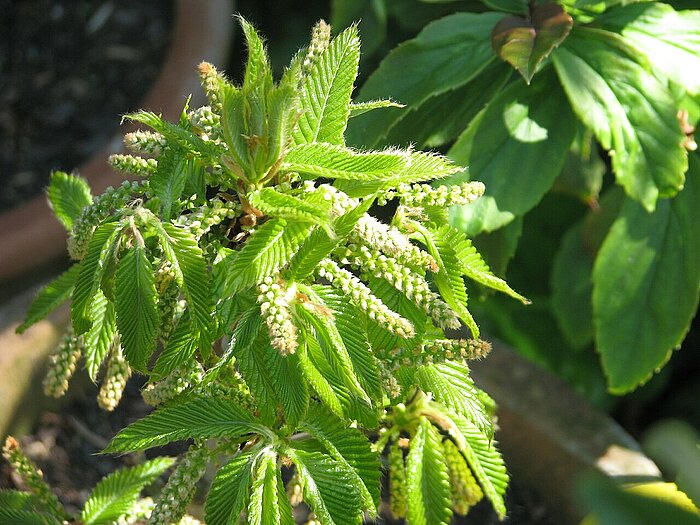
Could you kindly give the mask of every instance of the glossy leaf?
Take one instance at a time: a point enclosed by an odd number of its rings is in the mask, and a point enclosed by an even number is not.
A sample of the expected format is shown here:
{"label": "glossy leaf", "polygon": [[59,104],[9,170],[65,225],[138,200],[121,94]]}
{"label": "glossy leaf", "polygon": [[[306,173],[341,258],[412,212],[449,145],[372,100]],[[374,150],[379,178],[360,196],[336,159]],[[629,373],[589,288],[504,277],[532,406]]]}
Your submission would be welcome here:
{"label": "glossy leaf", "polygon": [[[562,168],[576,129],[574,116],[564,95],[551,71],[542,71],[528,87],[521,81],[513,83],[498,95],[473,121],[447,153],[459,165],[469,166],[468,179],[482,181],[486,187],[485,195],[469,205],[451,207],[450,222],[471,237],[483,231],[490,232],[505,225],[534,207],[550,187]],[[450,179],[454,182],[463,182],[468,176],[460,174]]]}
{"label": "glossy leaf", "polygon": [[685,187],[674,199],[660,201],[655,212],[650,214],[633,201],[627,201],[600,249],[593,271],[593,305],[597,350],[601,355],[610,390],[616,393],[628,392],[648,380],[653,373],[668,360],[673,349],[681,343],[697,308],[700,288],[700,240],[697,235],[698,213],[700,209],[700,161],[693,155]]}
{"label": "glossy leaf", "polygon": [[[430,98],[465,84],[478,75],[495,57],[490,47],[489,32],[502,15],[496,13],[457,13],[428,24],[415,39],[402,43],[387,56],[361,89],[358,100],[363,101],[391,96],[396,101],[405,104],[410,108],[417,107]],[[348,130],[348,143],[357,145],[375,146],[380,143],[393,124],[402,117],[401,111],[391,109],[374,111],[352,120]]]}
{"label": "glossy leaf", "polygon": [[612,166],[619,184],[623,186],[629,196],[638,201],[649,211],[654,211],[658,197],[671,197],[682,187],[687,166],[686,152],[682,145],[685,138],[676,116],[677,108],[666,84],[656,77],[644,56],[615,33],[590,28],[577,28],[552,56],[555,67],[571,105],[579,118],[592,130],[604,148],[611,151]]}

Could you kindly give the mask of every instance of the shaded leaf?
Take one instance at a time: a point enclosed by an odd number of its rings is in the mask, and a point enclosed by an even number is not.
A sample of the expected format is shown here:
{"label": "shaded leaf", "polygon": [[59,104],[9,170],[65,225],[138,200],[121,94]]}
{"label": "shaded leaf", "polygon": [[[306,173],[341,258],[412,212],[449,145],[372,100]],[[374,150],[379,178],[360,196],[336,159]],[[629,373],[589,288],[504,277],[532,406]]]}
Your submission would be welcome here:
{"label": "shaded leaf", "polygon": [[256,458],[252,452],[245,452],[239,454],[225,465],[219,469],[208,493],[205,508],[205,520],[208,525],[235,525],[239,523],[241,513],[245,507],[248,496],[249,487]]}

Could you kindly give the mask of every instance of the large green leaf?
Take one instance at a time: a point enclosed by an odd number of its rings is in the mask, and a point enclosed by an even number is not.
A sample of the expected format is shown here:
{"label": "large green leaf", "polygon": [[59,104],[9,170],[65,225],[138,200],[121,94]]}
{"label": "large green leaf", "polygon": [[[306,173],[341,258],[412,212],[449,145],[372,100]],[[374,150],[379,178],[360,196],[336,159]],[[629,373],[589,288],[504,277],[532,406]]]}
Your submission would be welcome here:
{"label": "large green leaf", "polygon": [[93,298],[97,291],[101,280],[103,269],[113,254],[113,248],[118,239],[120,223],[104,223],[96,229],[90,241],[87,254],[81,264],[78,276],[72,296],[71,317],[76,335],[87,331],[91,325],[90,310]]}
{"label": "large green leaf", "polygon": [[301,89],[301,104],[304,109],[294,133],[295,143],[327,142],[334,144],[343,144],[345,130],[349,116],[350,99],[358,67],[360,52],[360,44],[357,33],[357,29],[353,26],[334,38],[328,47],[313,64],[310,71],[304,78]]}
{"label": "large green leaf", "polygon": [[152,371],[154,375],[162,377],[167,375],[190,362],[192,357],[197,350],[198,334],[193,329],[190,310],[186,310],[180,318],[165,344],[163,349],[160,353]]}
{"label": "large green leaf", "polygon": [[449,408],[471,420],[481,431],[492,437],[494,431],[493,423],[488,415],[478,389],[471,378],[468,364],[461,362],[446,361],[442,363],[422,366],[417,369],[413,378],[416,385],[423,391],[432,393],[433,398]]}
{"label": "large green leaf", "polygon": [[160,201],[161,216],[165,219],[170,219],[176,202],[181,196],[185,188],[186,183],[192,169],[192,161],[188,159],[181,151],[173,149],[167,149],[158,159],[158,165],[156,171],[149,179],[150,187],[153,191],[155,195]]}
{"label": "large green leaf", "polygon": [[248,525],[294,525],[291,508],[285,492],[280,474],[280,470],[277,466],[277,455],[272,449],[266,449],[260,456],[256,468],[255,476],[251,485],[250,495],[246,515]]}
{"label": "large green leaf", "polygon": [[135,246],[126,253],[119,264],[116,275],[116,300],[115,304],[116,322],[118,328],[125,357],[134,368],[141,370],[146,368],[147,361],[155,349],[158,321],[157,295],[153,268],[143,247]]}
{"label": "large green leaf", "polygon": [[610,390],[616,393],[628,392],[644,382],[669,359],[672,350],[681,343],[697,308],[700,285],[700,239],[697,234],[698,214],[700,207],[700,161],[693,155],[685,187],[674,199],[660,201],[655,212],[650,214],[633,201],[625,201],[620,216],[613,225],[601,248],[593,269],[593,306],[597,345],[609,383]]}
{"label": "large green leaf", "polygon": [[299,346],[296,353],[302,373],[309,384],[314,390],[323,403],[335,414],[339,417],[344,417],[343,400],[337,393],[338,385],[330,383],[316,365],[310,354],[308,346],[310,345],[319,346],[315,340],[307,340],[307,342]]}
{"label": "large green leaf", "polygon": [[503,460],[492,437],[486,435],[473,423],[464,416],[452,413],[450,416],[456,424],[459,433],[455,435],[456,444],[464,456],[475,477],[478,481],[485,495],[492,504],[499,517],[503,519],[506,513],[504,498],[509,479]]}
{"label": "large green leaf", "polygon": [[410,447],[406,462],[407,485],[406,489],[408,502],[407,515],[407,521],[412,525],[448,525],[452,516],[449,477],[446,461],[441,443],[441,436],[435,427],[426,419],[422,418],[416,433],[412,438]]}
{"label": "large green leaf", "polygon": [[334,525],[357,524],[362,523],[360,484],[351,468],[346,463],[337,461],[330,456],[315,452],[308,452],[301,450],[288,450],[287,452],[297,469],[303,488],[304,499],[315,513],[324,525]]}
{"label": "large green leaf", "polygon": [[268,435],[270,431],[260,423],[257,419],[242,408],[226,400],[211,398],[200,398],[174,406],[158,409],[144,418],[133,423],[120,431],[105,449],[106,453],[141,450],[185,439],[205,439],[219,437],[238,438],[248,434],[255,433]]}
{"label": "large green leaf", "polygon": [[303,376],[299,362],[299,358],[294,353],[284,357],[276,349],[266,344],[264,355],[264,360],[272,380],[272,385],[276,396],[284,412],[285,419],[289,427],[293,429],[304,416],[309,406],[310,396],[308,385]]}
{"label": "large green leaf", "polygon": [[658,2],[633,3],[609,10],[595,19],[595,25],[620,33],[631,43],[642,50],[649,58],[655,69],[686,89],[690,93],[696,94],[700,92],[700,11],[696,10],[677,11],[670,5]]}
{"label": "large green leaf", "polygon": [[117,470],[104,478],[95,486],[85,503],[81,515],[83,525],[109,525],[113,523],[121,516],[128,512],[138,500],[141,491],[144,487],[152,482],[169,467],[173,464],[174,458],[160,457],[145,462],[135,467]]}
{"label": "large green leaf", "polygon": [[100,366],[110,349],[115,337],[117,329],[115,310],[114,304],[106,298],[99,289],[94,297],[91,307],[91,318],[93,323],[90,329],[86,334],[84,338],[84,352],[87,372],[92,381],[96,381]]}
{"label": "large green leaf", "polygon": [[319,405],[313,405],[302,426],[306,430],[323,444],[333,458],[351,468],[356,478],[356,485],[360,486],[363,506],[372,516],[376,515],[380,497],[381,465],[378,454],[372,451],[370,443],[362,432],[349,426]]}
{"label": "large green leaf", "polygon": [[150,223],[156,231],[163,252],[172,265],[176,278],[188,303],[188,308],[191,312],[193,330],[198,333],[202,348],[207,348],[214,328],[212,313],[210,277],[207,268],[207,263],[195,237],[186,228],[179,228],[170,223],[153,220]]}
{"label": "large green leaf", "polygon": [[[563,93],[551,71],[546,70],[537,75],[529,87],[522,81],[514,82],[498,95],[473,121],[448,152],[448,156],[460,165],[469,166],[469,179],[483,181],[486,187],[485,195],[469,205],[451,207],[449,222],[472,237],[483,231],[492,231],[505,225],[534,207],[550,187],[561,170],[576,130],[575,118]],[[459,174],[453,178],[453,182],[462,182],[467,176]]]}
{"label": "large green leaf", "polygon": [[240,521],[240,515],[245,507],[256,457],[251,451],[239,454],[225,465],[219,469],[208,493],[205,509],[205,520],[208,525],[237,525]]}
{"label": "large green leaf", "polygon": [[241,290],[261,282],[263,278],[272,274],[288,263],[306,237],[312,225],[285,221],[281,218],[272,218],[256,229],[239,252],[235,252],[232,263],[225,268],[226,274],[226,282],[223,289],[223,296],[231,296]]}
{"label": "large green leaf", "polygon": [[603,147],[611,151],[612,164],[617,180],[631,197],[638,201],[649,211],[653,211],[658,197],[672,197],[683,185],[687,162],[686,152],[682,145],[685,138],[676,116],[677,107],[666,83],[656,77],[644,56],[616,33],[590,28],[576,28],[564,44],[553,53],[552,58],[557,72],[571,104],[579,118],[593,131]]}
{"label": "large green leaf", "polygon": [[274,217],[280,217],[291,222],[297,221],[302,222],[307,222],[319,225],[331,232],[331,216],[330,203],[324,201],[325,206],[315,202],[311,202],[292,195],[285,194],[277,191],[271,188],[264,188],[249,194],[248,199],[250,205],[267,215]]}
{"label": "large green leaf", "polygon": [[[502,16],[498,13],[457,13],[427,25],[416,38],[403,43],[391,52],[367,81],[360,92],[359,99],[363,101],[385,97],[389,95],[410,108],[417,107],[430,98],[463,85],[478,75],[495,57],[490,46],[489,36],[491,29]],[[402,118],[402,112],[395,109],[373,111],[352,120],[348,130],[348,143],[373,147],[381,142],[396,121]]]}
{"label": "large green leaf", "polygon": [[80,263],[74,265],[60,276],[43,287],[37,294],[35,298],[29,307],[24,322],[15,330],[20,334],[37,322],[44,318],[62,304],[69,299],[80,272]]}
{"label": "large green leaf", "polygon": [[74,222],[80,215],[84,207],[92,203],[92,196],[87,182],[82,178],[78,176],[68,174],[64,172],[56,171],[51,174],[50,182],[47,192],[50,205],[59,220],[68,231],[71,231]]}

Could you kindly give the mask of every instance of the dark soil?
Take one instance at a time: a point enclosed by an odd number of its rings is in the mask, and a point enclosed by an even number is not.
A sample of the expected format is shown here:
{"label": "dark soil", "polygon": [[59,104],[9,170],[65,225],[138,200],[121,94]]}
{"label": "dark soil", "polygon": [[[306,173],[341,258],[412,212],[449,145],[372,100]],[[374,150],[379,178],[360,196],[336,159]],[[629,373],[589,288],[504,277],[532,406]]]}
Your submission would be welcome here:
{"label": "dark soil", "polygon": [[47,184],[50,171],[56,169],[72,171],[108,141],[119,124],[118,115],[137,109],[139,102],[156,76],[168,45],[173,6],[172,0],[111,0],[0,0],[0,141],[0,212],[34,195]]}

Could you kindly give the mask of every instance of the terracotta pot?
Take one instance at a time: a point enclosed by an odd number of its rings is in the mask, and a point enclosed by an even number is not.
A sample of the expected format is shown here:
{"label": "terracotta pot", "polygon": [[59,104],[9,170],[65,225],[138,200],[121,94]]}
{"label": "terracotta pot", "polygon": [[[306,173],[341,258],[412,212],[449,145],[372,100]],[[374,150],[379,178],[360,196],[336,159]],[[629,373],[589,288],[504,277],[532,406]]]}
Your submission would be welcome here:
{"label": "terracotta pot", "polygon": [[[217,64],[225,64],[230,45],[230,40],[235,24],[230,15],[234,12],[234,0],[176,0],[177,11],[170,48],[159,76],[142,102],[140,107],[162,113],[169,120],[177,120],[187,95],[193,94],[193,104],[197,104],[197,98],[202,96],[196,72],[196,66],[202,59]],[[30,201],[0,216],[0,283],[6,283],[33,272],[64,257],[66,233],[51,211],[44,195],[39,195]],[[89,181],[94,193],[100,194],[106,187],[120,183],[107,164],[107,156],[123,151],[122,138],[127,129],[120,129],[113,139],[97,154],[76,170]]]}

